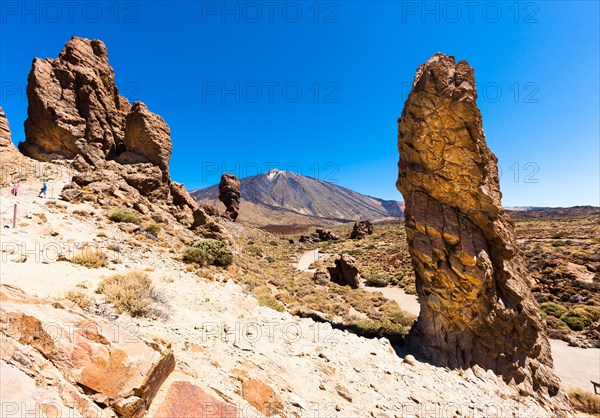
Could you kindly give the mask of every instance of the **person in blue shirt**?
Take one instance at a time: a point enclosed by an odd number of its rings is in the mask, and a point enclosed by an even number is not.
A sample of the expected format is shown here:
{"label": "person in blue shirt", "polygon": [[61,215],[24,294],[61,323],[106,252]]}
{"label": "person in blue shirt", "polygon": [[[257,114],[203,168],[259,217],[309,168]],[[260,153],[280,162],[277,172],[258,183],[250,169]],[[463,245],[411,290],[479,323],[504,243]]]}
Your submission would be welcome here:
{"label": "person in blue shirt", "polygon": [[47,188],[47,183],[44,182],[39,194],[38,193],[38,197],[42,197],[42,194],[44,198],[46,198]]}

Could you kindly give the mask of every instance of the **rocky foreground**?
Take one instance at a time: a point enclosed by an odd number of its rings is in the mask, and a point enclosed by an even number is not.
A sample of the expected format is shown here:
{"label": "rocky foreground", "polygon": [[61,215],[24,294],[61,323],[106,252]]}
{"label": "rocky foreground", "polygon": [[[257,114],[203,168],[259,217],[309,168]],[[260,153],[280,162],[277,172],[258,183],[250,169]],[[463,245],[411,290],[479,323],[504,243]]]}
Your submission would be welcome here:
{"label": "rocky foreground", "polygon": [[[0,229],[3,253],[0,316],[2,342],[2,379],[12,384],[0,386],[6,416],[22,416],[23,411],[42,410],[49,416],[112,416],[113,412],[129,416],[169,417],[212,416],[272,416],[277,410],[288,416],[392,417],[396,416],[460,414],[464,416],[522,416],[527,413],[547,417],[551,413],[534,398],[521,396],[515,387],[505,384],[501,378],[478,367],[462,370],[435,366],[394,349],[387,339],[369,339],[260,306],[255,298],[230,280],[222,283],[212,277],[200,277],[193,271],[188,271],[177,255],[157,242],[134,240],[123,224],[107,222],[104,211],[91,203],[48,202],[37,198],[37,184],[31,181],[21,185],[22,218],[18,229]],[[150,317],[132,317],[127,314],[117,315],[95,290],[103,277],[133,271],[147,271],[159,296]],[[71,248],[85,243],[104,250],[112,260],[106,267],[88,268],[69,262]],[[96,299],[88,313],[62,298],[67,291],[77,289]],[[232,232],[239,237],[255,233],[239,224]],[[2,191],[2,203],[12,202],[6,187]],[[58,257],[57,249],[61,247],[65,258]],[[60,191],[60,183],[50,187]]]}

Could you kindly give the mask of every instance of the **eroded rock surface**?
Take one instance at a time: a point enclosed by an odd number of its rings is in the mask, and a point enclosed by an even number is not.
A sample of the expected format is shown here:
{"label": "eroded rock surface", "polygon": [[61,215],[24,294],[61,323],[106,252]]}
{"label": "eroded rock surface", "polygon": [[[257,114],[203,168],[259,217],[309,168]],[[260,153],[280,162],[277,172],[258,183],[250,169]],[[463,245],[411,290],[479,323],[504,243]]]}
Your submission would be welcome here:
{"label": "eroded rock surface", "polygon": [[354,223],[352,231],[349,239],[362,239],[369,235],[373,234],[373,226],[371,222],[367,220],[363,221],[358,221]]}
{"label": "eroded rock surface", "polygon": [[[2,385],[3,402],[15,404],[17,409],[27,407],[44,412],[48,416],[65,416],[73,405],[80,416],[114,416],[139,417],[143,416],[163,382],[174,369],[175,359],[169,344],[163,340],[132,334],[130,330],[122,330],[110,323],[84,313],[76,307],[68,308],[54,302],[31,297],[19,289],[8,285],[0,285],[0,333],[3,343],[0,357],[3,376],[7,373],[14,378],[20,389],[16,391],[13,385]],[[20,398],[29,396],[28,403],[19,404]],[[17,416],[23,416],[25,410],[16,410]],[[56,415],[47,412],[58,411]]]}
{"label": "eroded rock surface", "polygon": [[12,151],[16,150],[11,140],[11,133],[9,124],[6,116],[2,108],[0,106],[0,152],[7,151]]}
{"label": "eroded rock surface", "polygon": [[68,43],[57,59],[35,59],[29,74],[27,93],[29,103],[27,120],[25,124],[26,141],[19,144],[19,149],[26,155],[41,161],[51,161],[63,159],[73,160],[72,165],[76,173],[61,195],[65,200],[74,201],[86,198],[81,188],[92,194],[118,198],[137,211],[166,213],[185,226],[214,237],[227,240],[226,233],[197,203],[182,186],[171,182],[169,168],[172,145],[169,127],[161,117],[153,113],[140,101],[132,105],[118,92],[113,69],[109,64],[106,46],[100,41],[74,37]]}
{"label": "eroded rock surface", "polygon": [[416,275],[416,285],[421,309],[420,314],[407,339],[408,347],[437,364],[453,367],[481,366],[503,376],[505,381],[516,383],[522,391],[533,394],[549,404],[556,411],[571,411],[569,403],[554,372],[550,348],[536,303],[529,290],[532,284],[518,251],[512,225],[502,207],[496,158],[486,145],[480,112],[476,104],[476,94],[473,70],[465,60],[456,64],[454,57],[436,54],[418,68],[412,89],[398,123],[398,145],[400,153],[398,187],[406,201],[405,220],[409,248]]}
{"label": "eroded rock surface", "polygon": [[237,219],[239,211],[240,201],[240,180],[233,174],[224,173],[221,178],[219,185],[219,200],[226,206],[226,210],[223,216],[233,221]]}
{"label": "eroded rock surface", "polygon": [[28,79],[27,93],[28,101],[28,118],[25,123],[26,141],[18,146],[24,154],[39,160],[49,161],[59,158],[73,158],[77,155],[83,155],[88,162],[96,164],[105,159],[109,154],[118,152],[123,142],[126,115],[130,107],[129,101],[119,94],[115,82],[114,72],[108,61],[108,52],[103,42],[74,37],[67,44],[57,59],[34,59]]}

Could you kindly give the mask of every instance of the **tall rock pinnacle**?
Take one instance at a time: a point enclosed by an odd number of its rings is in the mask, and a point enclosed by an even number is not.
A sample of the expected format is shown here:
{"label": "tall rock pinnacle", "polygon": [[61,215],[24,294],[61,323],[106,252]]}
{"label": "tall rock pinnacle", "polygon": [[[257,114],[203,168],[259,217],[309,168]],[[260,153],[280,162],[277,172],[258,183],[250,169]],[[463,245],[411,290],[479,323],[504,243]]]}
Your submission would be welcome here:
{"label": "tall rock pinnacle", "polygon": [[223,216],[235,222],[238,216],[240,203],[240,182],[236,175],[224,173],[221,178],[219,185],[219,200],[226,206],[226,210]]}
{"label": "tall rock pinnacle", "polygon": [[437,53],[417,69],[411,92],[398,122],[399,174],[397,186],[406,201],[405,224],[409,248],[416,275],[416,284],[421,312],[406,340],[407,346],[437,364],[452,367],[470,367],[476,365],[492,370],[506,381],[517,385],[522,392],[536,396],[555,412],[572,410],[555,374],[549,345],[536,303],[530,291],[531,280],[518,251],[512,224],[502,208],[496,157],[487,147],[482,126],[482,118],[476,103],[477,96],[473,70],[465,60],[456,64],[454,58]]}

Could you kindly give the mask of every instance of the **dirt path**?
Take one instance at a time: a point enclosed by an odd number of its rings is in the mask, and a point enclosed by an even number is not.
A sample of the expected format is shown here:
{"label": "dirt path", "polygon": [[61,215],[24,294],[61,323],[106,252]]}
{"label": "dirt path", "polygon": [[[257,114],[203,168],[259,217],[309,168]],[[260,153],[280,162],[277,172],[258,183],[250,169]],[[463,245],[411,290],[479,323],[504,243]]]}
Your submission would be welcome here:
{"label": "dirt path", "polygon": [[315,272],[317,269],[310,269],[309,266],[314,262],[318,260],[319,256],[319,249],[313,249],[315,250],[310,250],[303,253],[300,257],[297,263],[297,269],[302,271],[309,272]]}
{"label": "dirt path", "polygon": [[385,288],[377,287],[365,287],[365,290],[372,292],[381,292],[385,298],[396,301],[402,310],[413,314],[417,316],[419,315],[420,307],[419,303],[417,299],[416,295],[411,295],[406,293],[403,289],[399,288],[383,287]]}
{"label": "dirt path", "polygon": [[577,386],[588,391],[594,391],[590,380],[600,382],[600,349],[586,349],[568,346],[568,343],[560,340],[550,340],[555,369],[561,379],[563,387],[572,386]]}

